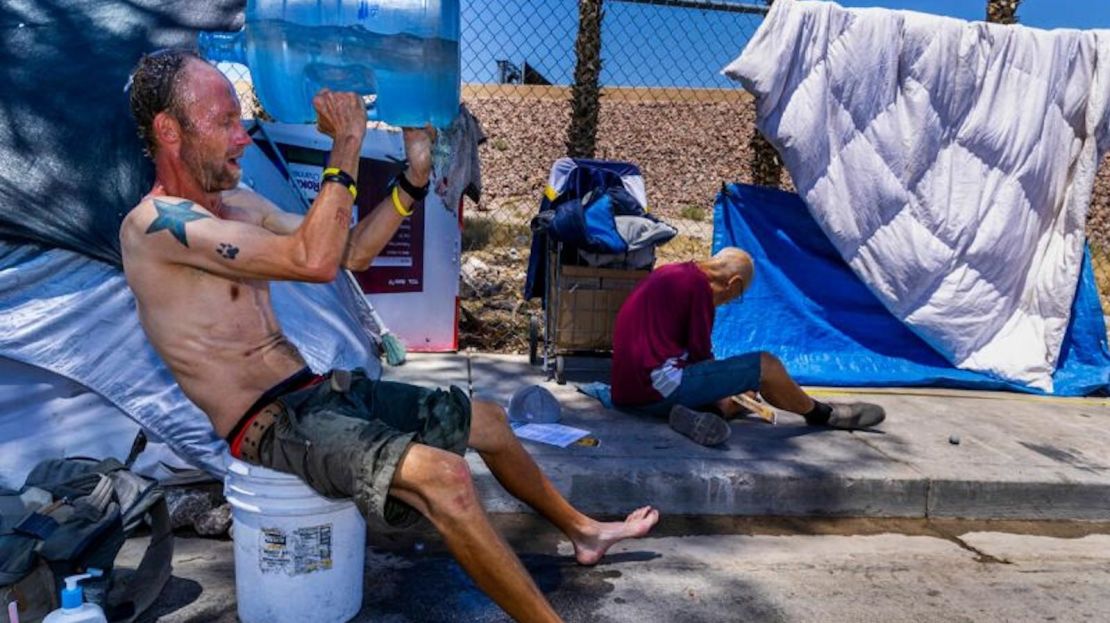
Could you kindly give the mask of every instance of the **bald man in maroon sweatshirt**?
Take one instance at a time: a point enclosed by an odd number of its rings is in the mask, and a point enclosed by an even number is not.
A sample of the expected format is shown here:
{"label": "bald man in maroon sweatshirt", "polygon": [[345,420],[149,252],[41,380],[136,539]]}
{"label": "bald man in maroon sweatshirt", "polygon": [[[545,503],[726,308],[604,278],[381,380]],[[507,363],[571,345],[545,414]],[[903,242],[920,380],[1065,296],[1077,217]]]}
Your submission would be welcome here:
{"label": "bald man in maroon sweatshirt", "polygon": [[633,290],[616,317],[613,342],[612,395],[614,404],[623,409],[668,418],[671,427],[702,445],[715,446],[727,440],[731,431],[727,421],[742,410],[730,397],[756,391],[772,406],[802,415],[809,425],[851,430],[872,427],[882,422],[886,415],[880,406],[867,403],[828,404],[812,399],[798,386],[775,356],[766,352],[753,352],[718,360],[713,357],[711,339],[716,307],[742,296],[754,278],[754,266],[750,255],[733,247],[723,249],[711,259],[668,265],[656,270]]}

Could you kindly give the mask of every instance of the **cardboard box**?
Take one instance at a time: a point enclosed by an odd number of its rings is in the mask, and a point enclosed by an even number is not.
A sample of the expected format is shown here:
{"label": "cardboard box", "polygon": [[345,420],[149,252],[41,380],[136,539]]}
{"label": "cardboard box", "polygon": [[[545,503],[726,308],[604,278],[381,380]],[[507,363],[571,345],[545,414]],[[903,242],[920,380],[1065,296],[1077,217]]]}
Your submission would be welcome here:
{"label": "cardboard box", "polygon": [[617,270],[575,266],[562,266],[562,280],[559,284],[555,342],[556,349],[562,351],[611,351],[613,326],[618,311],[636,285],[649,275],[650,271]]}

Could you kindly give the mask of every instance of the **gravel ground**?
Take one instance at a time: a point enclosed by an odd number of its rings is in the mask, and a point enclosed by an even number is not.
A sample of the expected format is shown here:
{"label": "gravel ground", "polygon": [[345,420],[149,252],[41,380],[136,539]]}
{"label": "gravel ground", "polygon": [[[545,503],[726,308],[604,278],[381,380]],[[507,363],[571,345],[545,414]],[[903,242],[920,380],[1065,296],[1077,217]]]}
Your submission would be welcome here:
{"label": "gravel ground", "polygon": [[[747,145],[753,128],[754,110],[747,98],[729,102],[602,102],[597,158],[634,161],[642,168],[646,182],[650,208],[665,216],[677,214],[685,208],[688,216],[699,212],[708,220],[717,191],[723,182],[751,180]],[[489,139],[481,148],[485,209],[496,214],[505,209],[505,204],[527,203],[530,214],[535,211],[552,163],[565,153],[564,139],[570,112],[569,103],[557,99],[477,99],[466,103],[482,123]]]}

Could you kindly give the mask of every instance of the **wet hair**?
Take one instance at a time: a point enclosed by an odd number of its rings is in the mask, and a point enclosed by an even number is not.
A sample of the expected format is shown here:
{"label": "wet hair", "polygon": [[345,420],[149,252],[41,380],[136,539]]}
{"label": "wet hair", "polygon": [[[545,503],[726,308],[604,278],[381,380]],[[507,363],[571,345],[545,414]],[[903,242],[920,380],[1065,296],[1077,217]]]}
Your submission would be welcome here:
{"label": "wet hair", "polygon": [[161,112],[168,112],[187,128],[188,121],[184,107],[185,102],[179,91],[181,80],[188,62],[193,59],[205,62],[194,52],[188,49],[166,48],[144,55],[133,70],[128,86],[131,112],[137,124],[138,134],[144,145],[144,150],[148,156],[153,157],[157,148],[154,135],[153,125],[156,115]]}

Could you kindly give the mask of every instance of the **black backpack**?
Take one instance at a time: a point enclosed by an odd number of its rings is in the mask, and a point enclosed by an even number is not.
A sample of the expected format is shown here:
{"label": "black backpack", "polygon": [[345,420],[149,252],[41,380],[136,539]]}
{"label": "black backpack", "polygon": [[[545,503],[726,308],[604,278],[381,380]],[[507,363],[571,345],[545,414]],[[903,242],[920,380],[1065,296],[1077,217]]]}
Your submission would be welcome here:
{"label": "black backpack", "polygon": [[[0,488],[0,623],[8,623],[6,605],[11,601],[18,601],[21,623],[35,623],[58,606],[60,589],[64,586],[64,578],[92,568],[103,570],[103,576],[83,581],[85,600],[102,606],[109,621],[132,621],[153,603],[172,574],[173,537],[168,510],[159,484],[132,472],[128,468],[138,451],[125,464],[113,459],[99,460],[80,458],[46,460],[36,466],[18,492]],[[113,569],[116,556],[126,540],[147,520],[151,527],[150,543],[136,570]]]}

